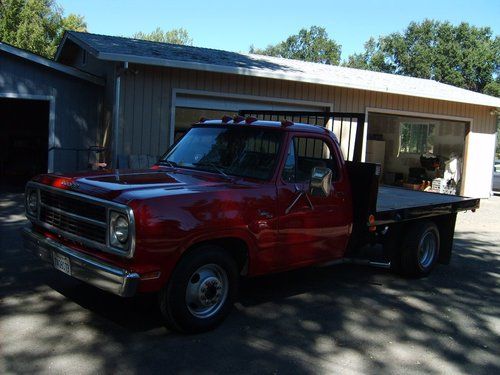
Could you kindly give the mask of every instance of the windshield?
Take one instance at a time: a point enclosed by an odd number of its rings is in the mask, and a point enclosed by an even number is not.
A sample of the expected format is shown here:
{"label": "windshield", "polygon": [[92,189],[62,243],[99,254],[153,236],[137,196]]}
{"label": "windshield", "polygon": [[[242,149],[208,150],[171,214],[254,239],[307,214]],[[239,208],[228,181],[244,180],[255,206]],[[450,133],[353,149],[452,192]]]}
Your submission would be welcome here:
{"label": "windshield", "polygon": [[231,175],[266,180],[272,177],[275,167],[279,150],[282,142],[282,136],[281,132],[271,130],[248,127],[241,126],[221,127],[200,127],[192,128],[162,159],[160,163],[172,166],[213,171],[222,175]]}

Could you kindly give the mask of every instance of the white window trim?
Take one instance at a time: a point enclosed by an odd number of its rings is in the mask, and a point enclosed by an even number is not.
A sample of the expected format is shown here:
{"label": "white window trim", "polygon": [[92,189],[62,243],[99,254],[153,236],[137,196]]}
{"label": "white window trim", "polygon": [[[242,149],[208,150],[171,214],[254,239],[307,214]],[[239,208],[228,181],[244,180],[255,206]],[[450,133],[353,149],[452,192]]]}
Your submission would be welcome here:
{"label": "white window trim", "polygon": [[429,135],[429,126],[434,124],[435,128],[437,124],[436,122],[428,121],[419,121],[415,119],[410,119],[407,121],[401,121],[399,124],[399,135],[398,156],[403,155],[418,155],[422,153],[416,152],[418,153],[410,152],[405,152],[401,151],[401,132],[402,126],[406,124],[411,125],[417,124],[420,125],[427,125],[427,138]]}

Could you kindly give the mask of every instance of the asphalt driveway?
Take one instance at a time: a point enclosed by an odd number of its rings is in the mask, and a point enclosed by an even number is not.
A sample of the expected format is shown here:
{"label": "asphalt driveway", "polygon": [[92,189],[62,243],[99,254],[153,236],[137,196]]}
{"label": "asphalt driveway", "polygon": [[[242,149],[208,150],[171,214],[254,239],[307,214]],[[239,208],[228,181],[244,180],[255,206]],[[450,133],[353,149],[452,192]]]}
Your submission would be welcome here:
{"label": "asphalt driveway", "polygon": [[384,270],[349,265],[314,268],[247,281],[244,286],[240,301],[227,321],[215,331],[200,335],[183,336],[170,332],[163,327],[152,296],[124,300],[70,279],[61,273],[47,268],[22,250],[19,230],[24,222],[21,194],[1,193],[0,198],[0,373],[178,373],[385,373],[437,373],[500,374],[500,196],[483,201],[481,209],[475,213],[461,214],[458,221],[453,261],[449,266],[439,266],[430,277],[420,280],[404,280]]}

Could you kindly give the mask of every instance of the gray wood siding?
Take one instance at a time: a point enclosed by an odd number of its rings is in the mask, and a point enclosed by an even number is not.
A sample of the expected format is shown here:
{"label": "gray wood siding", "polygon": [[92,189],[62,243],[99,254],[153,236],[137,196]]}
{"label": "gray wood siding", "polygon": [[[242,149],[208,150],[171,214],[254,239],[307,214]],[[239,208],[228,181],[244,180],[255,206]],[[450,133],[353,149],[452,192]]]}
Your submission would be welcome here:
{"label": "gray wood siding", "polygon": [[226,74],[138,65],[130,65],[137,74],[129,73],[122,77],[122,102],[120,115],[123,135],[120,153],[159,155],[168,147],[172,96],[172,89],[185,89],[286,99],[323,102],[332,103],[334,111],[364,113],[367,107],[425,113],[429,115],[440,115],[473,118],[472,128],[474,132],[493,134],[496,130],[496,118],[490,114],[491,108],[480,106],[399,95],[296,82],[254,77],[230,75]]}
{"label": "gray wood siding", "polygon": [[56,141],[55,147],[54,170],[59,171],[66,171],[86,167],[87,159],[87,152],[78,153],[73,149],[83,149],[100,143],[100,112],[103,95],[103,87],[38,64],[30,62],[7,53],[0,52],[0,96],[23,96],[32,95],[53,97],[55,104],[55,126],[54,133]]}

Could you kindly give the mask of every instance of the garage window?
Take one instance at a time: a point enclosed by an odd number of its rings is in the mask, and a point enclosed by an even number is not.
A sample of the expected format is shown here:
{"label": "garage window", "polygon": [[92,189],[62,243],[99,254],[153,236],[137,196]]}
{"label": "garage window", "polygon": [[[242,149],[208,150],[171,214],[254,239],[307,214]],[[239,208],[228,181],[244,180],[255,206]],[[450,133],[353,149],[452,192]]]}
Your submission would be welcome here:
{"label": "garage window", "polygon": [[433,139],[435,124],[429,123],[411,123],[405,122],[400,124],[400,153],[422,154],[433,151]]}

